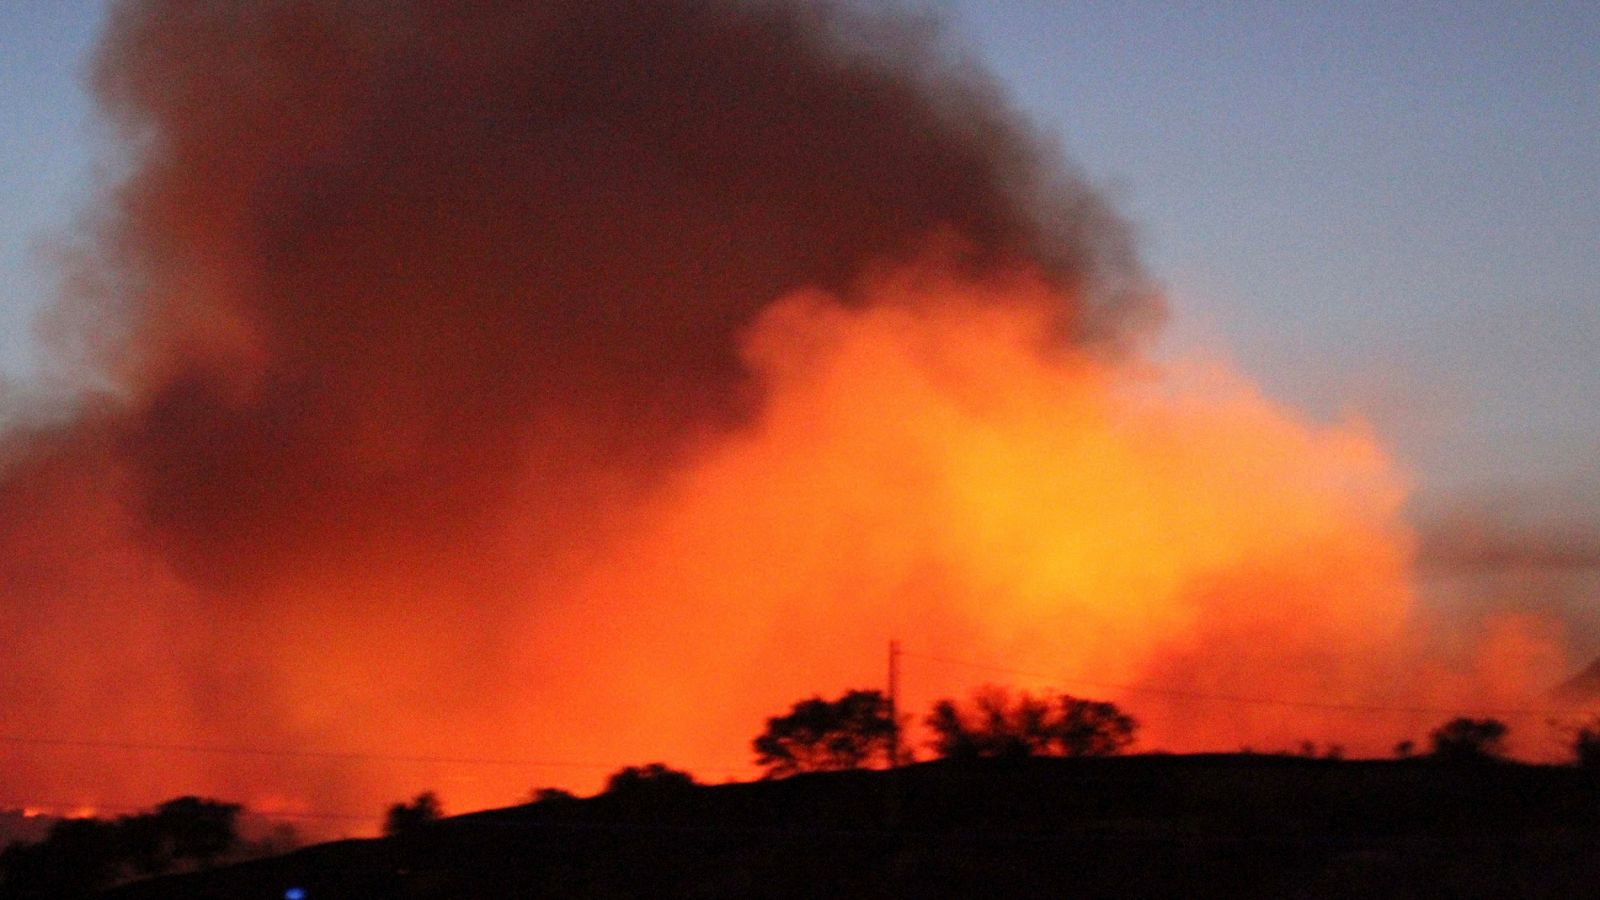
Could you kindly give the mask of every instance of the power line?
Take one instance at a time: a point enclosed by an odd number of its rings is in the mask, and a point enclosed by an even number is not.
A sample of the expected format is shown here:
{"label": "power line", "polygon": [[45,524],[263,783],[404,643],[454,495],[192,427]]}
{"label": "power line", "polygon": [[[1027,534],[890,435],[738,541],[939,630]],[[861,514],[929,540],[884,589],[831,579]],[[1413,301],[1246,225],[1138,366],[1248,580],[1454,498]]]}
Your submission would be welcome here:
{"label": "power line", "polygon": [[[1059,675],[910,650],[895,641],[891,646],[891,677],[896,676],[894,659],[903,657],[1039,680],[1058,686],[1075,686],[1213,702],[1364,713],[1395,713],[1425,715],[1456,715],[1470,713],[1495,716],[1559,718],[1578,714],[1572,710],[1517,708],[1410,706],[1322,701],[1218,693],[1155,685],[1109,682],[1078,678],[1063,678]],[[43,737],[11,734],[0,736],[0,743],[24,746],[61,747],[108,750],[294,758],[435,765],[612,770],[622,767],[618,763],[520,758],[394,754],[350,751],[97,739]],[[686,766],[700,772],[743,773],[752,769],[750,765]],[[280,818],[368,819],[372,817],[337,814],[282,814]],[[40,804],[32,805],[73,808],[82,804]],[[99,804],[96,808],[115,809],[119,808]]]}
{"label": "power line", "polygon": [[[54,738],[19,735],[0,735],[0,742],[21,745],[140,751],[344,760],[353,761],[475,766],[498,766],[532,768],[567,768],[599,770],[620,768],[626,764],[516,758],[461,757],[372,753],[368,752],[194,744],[95,739]],[[712,766],[688,766],[697,770],[723,773],[745,771],[749,766],[716,765]]]}
{"label": "power line", "polygon": [[[97,818],[100,813],[146,813],[154,810],[161,804],[157,803],[141,805],[117,803],[64,802],[53,801],[34,801],[25,803],[9,803],[0,808],[8,811],[23,810],[55,810],[64,811],[59,815],[49,813],[50,818],[69,818],[71,812],[83,809],[92,810]],[[363,814],[330,812],[326,813],[254,810],[246,808],[245,812],[253,817],[270,821],[286,820],[299,821],[350,821],[371,822],[381,817],[378,813]]]}
{"label": "power line", "polygon": [[1289,699],[1216,693],[1160,686],[1105,682],[1073,678],[1063,678],[1055,675],[906,650],[902,648],[899,655],[935,662],[1023,677],[1041,679],[1056,685],[1066,686],[1070,685],[1208,701],[1351,712],[1382,712],[1439,715],[1474,713],[1481,715],[1512,717],[1558,717],[1575,715],[1573,710],[1514,708],[1482,708],[1385,705]]}

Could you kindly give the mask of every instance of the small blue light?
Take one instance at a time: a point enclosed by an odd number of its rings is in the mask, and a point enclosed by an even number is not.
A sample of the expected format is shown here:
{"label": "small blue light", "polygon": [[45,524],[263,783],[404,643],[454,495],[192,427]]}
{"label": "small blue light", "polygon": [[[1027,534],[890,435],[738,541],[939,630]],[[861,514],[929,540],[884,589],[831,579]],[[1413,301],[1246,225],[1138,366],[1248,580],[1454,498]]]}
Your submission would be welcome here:
{"label": "small blue light", "polygon": [[307,895],[304,889],[297,887],[290,887],[284,893],[284,900],[305,900]]}

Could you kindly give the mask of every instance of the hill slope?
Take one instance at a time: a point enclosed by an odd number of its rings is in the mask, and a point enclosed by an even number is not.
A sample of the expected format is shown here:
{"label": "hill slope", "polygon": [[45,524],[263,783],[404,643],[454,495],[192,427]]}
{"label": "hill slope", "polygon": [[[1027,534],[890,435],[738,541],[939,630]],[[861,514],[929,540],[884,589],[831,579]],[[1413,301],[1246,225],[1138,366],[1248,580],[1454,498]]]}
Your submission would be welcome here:
{"label": "hill slope", "polygon": [[1591,894],[1600,877],[1600,782],[1578,770],[1513,764],[1453,767],[1424,762],[1339,762],[1268,756],[1150,756],[1095,760],[1034,760],[976,765],[924,764],[893,773],[858,772],[537,804],[446,819],[406,839],[338,842],[230,868],[127,885],[106,895],[121,900],[172,898],[280,898],[299,887],[307,900],[329,897],[463,898],[558,897],[1095,897],[1570,896]]}

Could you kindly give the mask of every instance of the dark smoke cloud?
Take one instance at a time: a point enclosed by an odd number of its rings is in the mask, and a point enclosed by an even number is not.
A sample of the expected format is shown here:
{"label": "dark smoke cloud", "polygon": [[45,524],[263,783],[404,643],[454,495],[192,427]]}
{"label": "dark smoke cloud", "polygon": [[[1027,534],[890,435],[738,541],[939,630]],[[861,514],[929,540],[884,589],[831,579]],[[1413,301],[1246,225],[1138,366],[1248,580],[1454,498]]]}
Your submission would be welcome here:
{"label": "dark smoke cloud", "polygon": [[1592,659],[1600,642],[1600,528],[1595,524],[1593,504],[1580,486],[1560,496],[1528,489],[1499,491],[1493,496],[1458,500],[1454,506],[1425,513],[1418,531],[1417,570],[1422,598],[1446,622],[1461,630],[1496,616],[1537,615],[1560,624],[1561,637],[1575,659]]}
{"label": "dark smoke cloud", "polygon": [[1422,565],[1438,570],[1462,572],[1501,572],[1521,570],[1565,571],[1580,572],[1588,570],[1600,571],[1600,528],[1591,523],[1569,520],[1523,521],[1519,517],[1480,510],[1458,512],[1432,520],[1421,530],[1418,554]]}
{"label": "dark smoke cloud", "polygon": [[[1019,124],[993,85],[947,49],[936,28],[828,3],[586,0],[441,2],[437,0],[126,0],[115,5],[93,74],[125,176],[107,189],[55,320],[63,354],[116,390],[70,425],[8,442],[0,491],[0,584],[6,592],[8,686],[7,701],[26,708],[26,694],[67,703],[92,672],[142,679],[159,698],[128,706],[125,721],[164,722],[222,740],[272,728],[288,696],[274,676],[284,652],[323,652],[342,680],[396,683],[420,729],[479,704],[497,658],[494,609],[528,604],[552,562],[600,536],[623,498],[670,465],[684,442],[738,426],[750,394],[736,338],[776,297],[814,286],[846,298],[863,275],[931,252],[974,274],[1027,267],[1078,300],[1058,313],[1061,337],[1115,348],[1156,318],[1121,224]],[[131,616],[144,624],[122,646],[109,636]],[[42,709],[15,721],[71,728]],[[362,655],[339,645],[354,634],[373,645]]]}
{"label": "dark smoke cloud", "polygon": [[1086,301],[1061,315],[1064,329],[1082,335],[1113,336],[1150,310],[1131,294],[1130,252],[1113,220],[1088,190],[1056,174],[989,85],[954,62],[924,30],[820,4],[696,2],[406,3],[330,2],[206,3],[149,1],[118,6],[98,65],[97,87],[135,157],[101,242],[118,267],[131,343],[121,361],[141,398],[122,442],[154,537],[188,574],[216,585],[255,581],[308,553],[358,559],[395,540],[426,548],[450,542],[496,507],[527,467],[571,473],[577,459],[657,463],[686,425],[737,418],[742,379],[733,338],[773,298],[806,285],[845,292],[866,268],[922,253],[933,239],[959,248],[975,271],[1024,263],[1039,266]]}

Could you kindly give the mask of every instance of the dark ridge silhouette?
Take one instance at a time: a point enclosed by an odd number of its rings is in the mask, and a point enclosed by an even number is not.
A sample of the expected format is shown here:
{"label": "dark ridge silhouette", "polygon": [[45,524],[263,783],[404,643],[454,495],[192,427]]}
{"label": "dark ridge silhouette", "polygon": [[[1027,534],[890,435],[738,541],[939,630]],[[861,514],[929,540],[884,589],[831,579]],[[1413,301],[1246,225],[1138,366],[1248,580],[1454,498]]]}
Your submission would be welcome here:
{"label": "dark ridge silhouette", "polygon": [[[1562,897],[1590,895],[1600,873],[1600,781],[1581,769],[1513,764],[1470,768],[1426,760],[1349,762],[1284,755],[1148,756],[1103,758],[1026,758],[924,763],[893,772],[858,770],[718,786],[695,786],[645,797],[609,793],[588,799],[543,803],[443,819],[414,841],[344,841],[225,869],[128,885],[104,896],[121,900],[185,898],[281,898],[292,887],[316,897],[761,897],[1303,897]],[[890,804],[898,810],[897,827],[887,825]]]}

